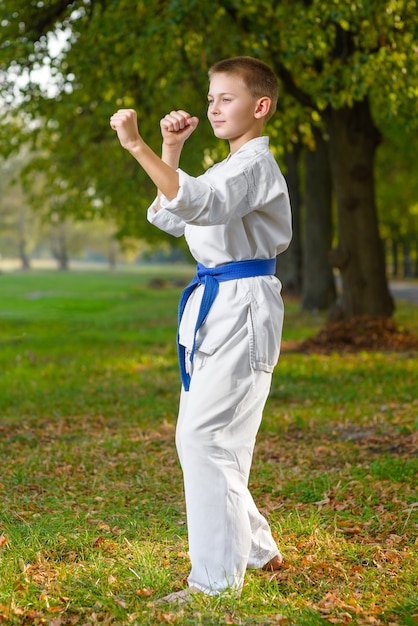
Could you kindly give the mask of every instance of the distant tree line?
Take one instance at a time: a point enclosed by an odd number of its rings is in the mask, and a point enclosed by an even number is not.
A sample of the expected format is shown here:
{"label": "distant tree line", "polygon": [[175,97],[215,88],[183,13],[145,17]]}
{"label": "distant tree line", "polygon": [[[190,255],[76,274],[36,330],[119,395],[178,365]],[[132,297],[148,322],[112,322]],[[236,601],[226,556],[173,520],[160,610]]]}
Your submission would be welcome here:
{"label": "distant tree line", "polygon": [[[140,130],[157,151],[160,143],[158,120],[171,108],[184,108],[204,119],[208,68],[214,61],[241,53],[260,57],[273,67],[281,83],[280,109],[268,126],[272,148],[288,179],[293,209],[294,239],[287,253],[280,258],[278,271],[286,289],[300,295],[305,309],[323,309],[336,304],[335,271],[340,274],[342,291],[338,299],[338,311],[345,317],[364,314],[391,316],[394,305],[388,289],[386,259],[390,255],[393,271],[399,271],[399,247],[411,273],[416,273],[417,219],[417,182],[414,168],[418,119],[418,13],[417,0],[294,0],[215,0],[207,4],[191,0],[163,0],[157,3],[59,0],[41,6],[36,0],[4,0],[0,7],[3,39],[0,48],[1,95],[16,131],[11,135],[3,125],[0,131],[5,156],[29,140],[34,158],[24,173],[24,181],[34,203],[41,207],[48,197],[54,214],[87,218],[110,215],[118,221],[119,233],[154,241],[160,236],[144,219],[144,210],[155,192],[129,156],[118,149],[107,124],[111,113],[120,106],[138,109]],[[214,140],[207,125],[202,124],[185,151],[182,166],[193,174],[225,155],[225,146]],[[55,79],[55,92],[39,86],[33,72],[46,63]],[[51,55],[53,37],[61,36],[63,49]],[[21,76],[20,101],[16,106],[16,76]],[[40,190],[33,182],[40,171],[44,182]]]}

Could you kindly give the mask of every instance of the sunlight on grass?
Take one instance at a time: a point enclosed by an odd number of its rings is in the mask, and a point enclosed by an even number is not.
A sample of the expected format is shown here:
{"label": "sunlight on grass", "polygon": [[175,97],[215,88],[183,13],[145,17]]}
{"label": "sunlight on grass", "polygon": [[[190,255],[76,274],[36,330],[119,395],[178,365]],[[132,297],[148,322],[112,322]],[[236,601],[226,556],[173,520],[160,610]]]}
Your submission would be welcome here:
{"label": "sunlight on grass", "polygon": [[[255,453],[251,481],[254,498],[268,518],[286,561],[277,573],[249,571],[241,598],[227,593],[218,598],[198,596],[184,608],[154,602],[169,591],[185,588],[189,567],[182,478],[175,451],[174,434],[180,384],[175,344],[177,304],[181,283],[191,278],[191,267],[129,273],[19,273],[0,276],[0,621],[9,624],[109,624],[116,625],[195,624],[218,625],[314,624],[409,625],[417,620],[417,467],[416,456],[418,359],[416,353],[304,354],[284,351],[276,370]],[[301,313],[297,301],[287,302],[284,341],[296,341],[314,335],[325,321],[325,315]],[[417,329],[416,307],[402,303],[395,314],[400,323]]]}

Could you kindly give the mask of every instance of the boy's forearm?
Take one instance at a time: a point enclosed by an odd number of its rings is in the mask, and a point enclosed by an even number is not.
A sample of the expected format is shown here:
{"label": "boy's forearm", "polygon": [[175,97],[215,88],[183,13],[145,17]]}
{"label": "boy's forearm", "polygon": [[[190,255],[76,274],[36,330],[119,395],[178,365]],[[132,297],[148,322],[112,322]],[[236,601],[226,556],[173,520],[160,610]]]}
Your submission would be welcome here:
{"label": "boy's forearm", "polygon": [[[173,170],[177,170],[179,166],[180,158],[182,147],[168,145],[163,142],[162,147],[162,153],[161,158],[164,163],[170,166]],[[158,211],[161,209],[161,202],[160,204],[161,195],[163,194],[167,197],[165,193],[158,187],[158,201],[155,206],[155,210]]]}
{"label": "boy's forearm", "polygon": [[161,157],[162,161],[171,167],[176,171],[179,166],[180,158],[182,149],[182,145],[181,147],[169,145],[163,142],[162,146],[162,150]]}
{"label": "boy's forearm", "polygon": [[[120,109],[110,117],[110,126],[117,133],[121,146],[131,153],[157,187],[159,197],[162,193],[170,202],[177,196],[179,189],[179,175],[177,170],[183,145],[185,141],[195,129],[199,121],[197,117],[193,117],[185,111],[173,111],[162,119],[160,123],[163,139],[163,145],[162,158],[158,157],[144,141],[139,133],[137,123],[137,115],[134,109]],[[157,202],[157,211],[161,203]]]}
{"label": "boy's forearm", "polygon": [[131,146],[127,147],[128,150],[141,166],[154,183],[160,192],[170,200],[174,199],[177,195],[179,188],[179,176],[176,170],[178,166],[180,156],[180,152],[176,151],[171,151],[163,148],[162,158],[158,157],[153,151],[145,142],[141,141]]}

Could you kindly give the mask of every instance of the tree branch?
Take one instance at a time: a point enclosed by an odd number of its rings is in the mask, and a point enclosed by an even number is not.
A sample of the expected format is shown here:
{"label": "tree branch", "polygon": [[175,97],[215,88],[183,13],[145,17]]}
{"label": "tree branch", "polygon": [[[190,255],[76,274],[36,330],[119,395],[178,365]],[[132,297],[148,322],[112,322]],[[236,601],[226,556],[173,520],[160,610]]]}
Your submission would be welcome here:
{"label": "tree branch", "polygon": [[[273,64],[273,68],[276,74],[282,81],[287,92],[291,95],[303,105],[313,109],[317,109],[317,106],[312,98],[295,84],[294,79],[290,71],[282,63],[277,52],[274,52],[274,46],[267,36],[268,44],[268,48],[271,52],[271,57]],[[226,12],[234,23],[239,24],[245,33],[252,33],[251,22],[248,17],[238,16],[238,12],[235,6],[231,6],[228,1],[224,1],[222,4]],[[307,0],[308,5],[312,0]]]}
{"label": "tree branch", "polygon": [[35,13],[32,14],[26,24],[27,28],[27,36],[30,41],[35,42],[39,40],[44,35],[53,29],[54,25],[63,14],[65,14],[68,8],[76,4],[76,0],[60,0],[60,1],[45,9],[37,9]]}
{"label": "tree branch", "polygon": [[277,53],[272,53],[271,57],[273,64],[273,69],[282,82],[287,92],[291,95],[301,104],[312,109],[317,110],[317,105],[311,96],[296,85],[292,74],[283,64],[279,58]]}

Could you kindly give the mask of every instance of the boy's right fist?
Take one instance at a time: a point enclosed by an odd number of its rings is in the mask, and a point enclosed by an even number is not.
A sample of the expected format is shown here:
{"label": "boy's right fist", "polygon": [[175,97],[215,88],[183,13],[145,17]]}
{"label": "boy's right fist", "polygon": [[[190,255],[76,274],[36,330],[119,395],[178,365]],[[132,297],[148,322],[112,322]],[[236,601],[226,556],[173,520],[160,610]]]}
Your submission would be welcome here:
{"label": "boy's right fist", "polygon": [[181,110],[172,111],[163,118],[161,119],[160,124],[163,140],[166,145],[182,145],[193,132],[196,128],[199,122],[198,117],[193,117],[188,113]]}

